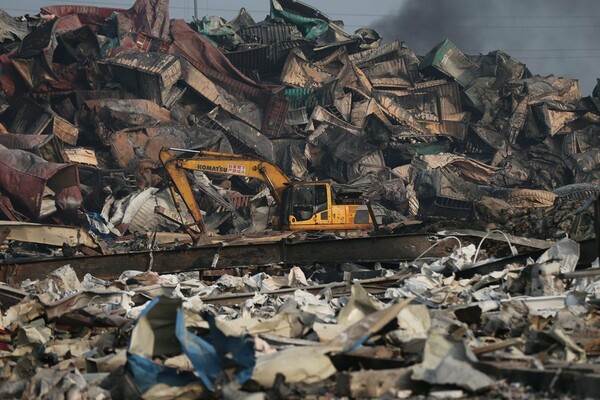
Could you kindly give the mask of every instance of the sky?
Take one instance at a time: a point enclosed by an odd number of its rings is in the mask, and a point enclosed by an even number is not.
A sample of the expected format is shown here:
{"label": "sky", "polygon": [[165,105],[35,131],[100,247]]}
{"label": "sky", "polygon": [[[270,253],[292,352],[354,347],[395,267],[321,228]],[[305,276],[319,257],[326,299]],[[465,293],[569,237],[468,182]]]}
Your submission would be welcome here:
{"label": "sky", "polygon": [[[534,74],[562,76],[579,79],[583,95],[590,94],[600,75],[600,43],[595,44],[600,36],[600,8],[597,0],[351,0],[303,0],[336,20],[343,20],[349,33],[362,26],[375,28],[387,40],[401,39],[421,56],[447,37],[464,52],[470,54],[486,53],[498,49],[503,50],[526,64]],[[230,20],[241,7],[245,7],[257,21],[264,19],[269,9],[269,0],[198,0],[199,15],[216,15]],[[38,12],[41,6],[55,4],[101,5],[127,8],[133,4],[133,0],[109,0],[105,1],[83,0],[59,0],[55,2],[43,0],[0,0],[0,7],[12,15]],[[170,0],[170,17],[190,20],[194,14],[194,0]]]}

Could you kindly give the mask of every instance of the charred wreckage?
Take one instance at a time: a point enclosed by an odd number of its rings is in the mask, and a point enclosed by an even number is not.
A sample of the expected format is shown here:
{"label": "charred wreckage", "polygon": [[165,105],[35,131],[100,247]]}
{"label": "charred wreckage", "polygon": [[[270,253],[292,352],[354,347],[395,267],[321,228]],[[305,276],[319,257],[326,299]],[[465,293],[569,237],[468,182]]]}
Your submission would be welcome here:
{"label": "charred wreckage", "polygon": [[422,398],[600,396],[600,264],[600,91],[583,98],[576,79],[534,75],[522,62],[501,51],[469,56],[447,39],[421,57],[399,40],[383,40],[374,29],[362,28],[352,33],[314,7],[292,0],[270,0],[270,15],[258,22],[243,8],[231,21],[209,16],[189,22],[169,18],[169,0],[138,0],[128,9],[72,5],[43,7],[38,14],[13,17],[0,10],[0,389],[1,398],[226,398]]}

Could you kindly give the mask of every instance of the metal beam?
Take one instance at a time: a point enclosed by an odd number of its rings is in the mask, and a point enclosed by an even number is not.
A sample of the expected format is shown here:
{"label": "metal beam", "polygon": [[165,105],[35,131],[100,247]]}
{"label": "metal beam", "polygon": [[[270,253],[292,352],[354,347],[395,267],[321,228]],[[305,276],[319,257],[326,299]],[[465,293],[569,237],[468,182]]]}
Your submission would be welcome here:
{"label": "metal beam", "polygon": [[[178,250],[165,250],[149,252],[134,252],[121,254],[13,261],[0,263],[0,280],[9,283],[18,283],[26,279],[42,279],[51,271],[67,264],[74,268],[80,278],[89,273],[101,279],[116,279],[124,270],[145,270],[150,269],[158,273],[173,273],[177,272],[275,264],[294,265],[310,265],[315,263],[370,262],[394,262],[414,259],[428,249],[432,244],[427,235],[392,235],[373,237],[291,242],[285,240],[269,243],[229,245],[210,245]],[[441,245],[431,250],[430,254],[434,256],[447,256],[452,249],[449,242],[447,246]]]}

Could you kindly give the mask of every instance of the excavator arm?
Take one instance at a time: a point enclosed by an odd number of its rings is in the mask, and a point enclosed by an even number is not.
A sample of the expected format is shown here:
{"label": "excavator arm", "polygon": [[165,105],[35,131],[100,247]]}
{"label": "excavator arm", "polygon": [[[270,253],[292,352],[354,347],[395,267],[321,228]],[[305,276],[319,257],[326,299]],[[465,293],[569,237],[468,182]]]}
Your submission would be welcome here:
{"label": "excavator arm", "polygon": [[[164,148],[159,152],[159,157],[171,181],[170,190],[177,208],[180,210],[174,191],[177,190],[199,227],[201,234],[205,234],[206,230],[199,207],[196,201],[185,171],[200,171],[211,174],[232,175],[259,179],[268,185],[275,200],[279,205],[282,200],[282,192],[291,181],[277,166],[266,161],[245,157],[241,155],[204,151],[194,151]],[[176,152],[196,153],[193,158],[182,158],[177,156]]]}

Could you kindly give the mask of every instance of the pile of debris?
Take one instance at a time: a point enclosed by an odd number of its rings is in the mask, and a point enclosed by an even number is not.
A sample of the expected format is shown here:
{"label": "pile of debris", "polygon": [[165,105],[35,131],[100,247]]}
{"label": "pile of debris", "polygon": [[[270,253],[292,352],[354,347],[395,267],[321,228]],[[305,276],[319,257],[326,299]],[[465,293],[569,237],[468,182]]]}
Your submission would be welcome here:
{"label": "pile of debris", "polygon": [[70,265],[57,269],[42,280],[24,281],[19,289],[1,288],[3,301],[11,296],[15,303],[2,317],[0,362],[3,383],[0,387],[1,398],[59,398],[75,396],[86,398],[202,398],[217,394],[227,398],[283,399],[312,397],[399,398],[427,395],[437,398],[459,398],[471,395],[510,398],[527,398],[532,392],[553,395],[567,393],[580,397],[595,397],[600,378],[600,342],[598,265],[584,273],[574,272],[580,253],[578,242],[563,238],[534,260],[526,263],[509,259],[492,274],[467,276],[465,266],[478,258],[475,245],[463,246],[446,258],[430,258],[402,264],[395,271],[382,269],[380,278],[322,284],[306,276],[319,277],[319,271],[294,267],[285,272],[273,266],[273,275],[262,272],[244,277],[224,275],[214,282],[201,281],[197,272],[162,276],[150,271],[125,271],[118,280],[106,281],[87,274],[81,281]]}
{"label": "pile of debris", "polygon": [[[0,244],[2,252],[0,283],[0,398],[201,398],[410,397],[457,398],[471,396],[526,398],[532,393],[597,397],[600,347],[598,243],[600,174],[600,89],[582,98],[576,79],[534,76],[523,63],[500,51],[474,56],[466,55],[447,39],[421,57],[399,41],[384,42],[374,29],[363,28],[352,33],[316,9],[294,0],[270,0],[271,14],[258,23],[244,8],[230,22],[213,16],[190,22],[169,19],[169,0],[139,0],[129,9],[69,5],[43,7],[39,15],[14,18],[0,10]],[[209,168],[187,174],[201,212],[180,206],[185,197],[164,170],[161,149],[187,154],[238,154],[276,166],[289,187],[323,180],[333,189],[324,196],[366,203],[374,232],[340,235],[336,232],[270,232],[279,216],[273,209],[278,197],[236,165],[219,175]],[[214,244],[189,248],[200,212]]]}
{"label": "pile of debris", "polygon": [[[533,208],[555,207],[558,200],[584,199],[599,192],[597,136],[600,126],[599,97],[581,97],[576,79],[533,76],[523,63],[500,51],[478,56],[466,56],[447,39],[421,58],[398,40],[386,42],[373,30],[365,28],[346,34],[340,21],[333,21],[316,9],[295,1],[271,0],[271,14],[258,23],[243,8],[231,22],[212,16],[190,23],[169,19],[168,0],[138,0],[130,10],[84,6],[51,6],[42,8],[39,15],[14,18],[2,12],[0,135],[0,212],[2,219],[84,227],[100,240],[150,232],[181,232],[195,220],[175,205],[158,158],[162,147],[244,154],[274,163],[293,180],[331,179],[375,205],[398,232],[407,220],[426,221],[441,217],[468,220],[482,227],[505,226],[514,216],[528,213]],[[254,182],[234,176],[206,176],[196,171],[193,184],[210,232],[222,234],[263,232],[271,223],[273,199]],[[529,236],[555,237],[552,228]]]}

